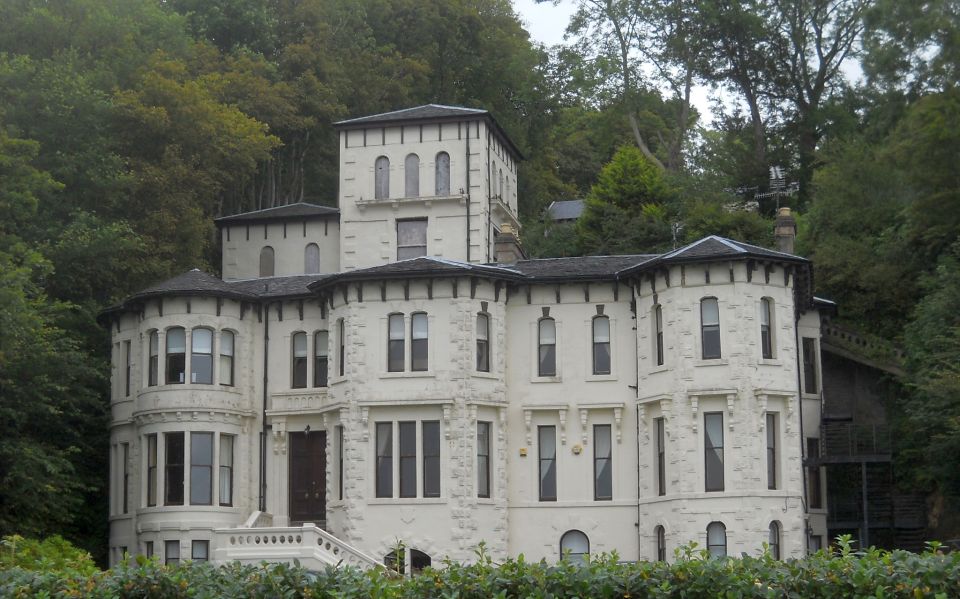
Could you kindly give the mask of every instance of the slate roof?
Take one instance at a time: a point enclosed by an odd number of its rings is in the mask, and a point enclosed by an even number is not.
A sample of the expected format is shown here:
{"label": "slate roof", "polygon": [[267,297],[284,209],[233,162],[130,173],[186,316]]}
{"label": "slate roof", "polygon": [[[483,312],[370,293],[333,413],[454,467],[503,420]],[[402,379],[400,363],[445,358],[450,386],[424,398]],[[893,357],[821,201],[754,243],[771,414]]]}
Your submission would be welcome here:
{"label": "slate roof", "polygon": [[429,104],[420,106],[355,118],[335,122],[333,127],[350,127],[371,124],[381,124],[412,120],[431,120],[470,117],[475,117],[489,114],[488,110],[435,104]]}
{"label": "slate roof", "polygon": [[523,159],[523,155],[489,111],[482,109],[434,104],[428,104],[420,106],[339,121],[333,124],[334,128],[343,129],[350,129],[368,126],[380,126],[412,121],[451,121],[482,118],[490,123],[503,141],[519,159]]}
{"label": "slate roof", "polygon": [[547,207],[547,212],[551,219],[555,221],[568,220],[576,220],[583,213],[584,207],[584,200],[568,200],[566,201],[554,201]]}
{"label": "slate roof", "polygon": [[432,256],[422,256],[368,268],[344,272],[329,276],[310,285],[310,290],[315,290],[337,282],[405,278],[423,276],[436,277],[473,275],[512,280],[520,280],[524,278],[523,274],[515,270],[508,265],[476,264]]}
{"label": "slate roof", "polygon": [[124,303],[132,302],[137,300],[169,295],[211,296],[232,297],[238,299],[250,299],[247,294],[235,289],[229,284],[215,276],[195,268],[189,271],[147,288],[128,298]]}
{"label": "slate roof", "polygon": [[537,259],[523,260],[509,266],[529,278],[531,282],[548,281],[612,279],[622,270],[638,266],[657,257],[656,253],[635,255],[593,256]]}
{"label": "slate roof", "polygon": [[214,221],[217,226],[228,224],[273,221],[293,219],[300,220],[327,217],[339,214],[339,209],[331,207],[301,202],[217,218]]}
{"label": "slate roof", "polygon": [[333,275],[310,274],[306,275],[281,276],[231,281],[226,284],[238,292],[260,299],[269,299],[283,297],[307,297],[313,295],[308,286],[312,283],[328,278]]}
{"label": "slate roof", "polygon": [[808,264],[809,260],[798,256],[712,235],[656,257],[644,264],[621,271],[619,275],[627,275],[651,266],[698,262],[704,262],[751,258]]}

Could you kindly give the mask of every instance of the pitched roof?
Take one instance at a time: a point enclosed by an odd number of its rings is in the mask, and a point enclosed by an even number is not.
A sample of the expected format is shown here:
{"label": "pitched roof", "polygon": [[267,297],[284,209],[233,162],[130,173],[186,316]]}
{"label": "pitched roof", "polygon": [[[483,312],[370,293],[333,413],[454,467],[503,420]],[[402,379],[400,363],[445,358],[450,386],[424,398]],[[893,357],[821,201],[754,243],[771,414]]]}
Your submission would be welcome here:
{"label": "pitched roof", "polygon": [[664,264],[675,264],[693,262],[704,262],[735,259],[746,259],[750,258],[807,264],[810,261],[802,257],[749,244],[714,235],[711,235],[672,251],[658,256],[646,263],[620,272],[621,275],[627,275],[647,267]]}
{"label": "pitched roof", "polygon": [[424,105],[344,120],[334,123],[334,127],[349,127],[370,124],[379,124],[413,120],[430,120],[469,117],[475,117],[489,114],[488,110],[435,104]]}
{"label": "pitched roof", "polygon": [[340,214],[338,208],[301,202],[217,218],[213,221],[218,227],[225,224],[274,221],[292,219],[300,220],[327,217]]}
{"label": "pitched roof", "polygon": [[556,221],[563,220],[573,220],[578,218],[583,213],[584,207],[584,200],[568,200],[566,201],[554,201],[547,207],[547,212],[551,219]]}

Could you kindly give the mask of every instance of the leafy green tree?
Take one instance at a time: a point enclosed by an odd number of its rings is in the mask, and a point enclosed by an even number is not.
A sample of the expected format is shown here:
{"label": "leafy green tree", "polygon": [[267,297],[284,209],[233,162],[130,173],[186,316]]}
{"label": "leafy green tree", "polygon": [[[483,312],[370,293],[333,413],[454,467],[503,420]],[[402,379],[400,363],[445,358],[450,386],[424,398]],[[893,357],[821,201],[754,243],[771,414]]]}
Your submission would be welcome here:
{"label": "leafy green tree", "polygon": [[671,213],[675,190],[669,186],[661,169],[649,161],[638,148],[623,145],[603,169],[586,199],[584,212],[577,223],[577,231],[581,252],[588,254],[650,253],[669,248],[672,240]]}

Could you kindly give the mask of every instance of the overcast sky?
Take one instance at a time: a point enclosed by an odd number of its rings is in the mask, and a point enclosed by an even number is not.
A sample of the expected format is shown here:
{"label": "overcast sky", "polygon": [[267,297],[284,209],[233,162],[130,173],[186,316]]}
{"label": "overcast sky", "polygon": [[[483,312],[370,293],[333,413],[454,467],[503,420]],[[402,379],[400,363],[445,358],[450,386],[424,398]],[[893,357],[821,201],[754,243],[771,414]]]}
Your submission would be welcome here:
{"label": "overcast sky", "polygon": [[[563,36],[570,18],[575,11],[576,3],[571,0],[561,0],[556,6],[551,2],[538,3],[533,0],[513,0],[514,5],[532,39],[545,45],[550,46],[564,42]],[[692,92],[692,103],[703,116],[702,125],[709,125],[711,112],[710,107],[710,97],[712,93],[708,87],[698,86]]]}

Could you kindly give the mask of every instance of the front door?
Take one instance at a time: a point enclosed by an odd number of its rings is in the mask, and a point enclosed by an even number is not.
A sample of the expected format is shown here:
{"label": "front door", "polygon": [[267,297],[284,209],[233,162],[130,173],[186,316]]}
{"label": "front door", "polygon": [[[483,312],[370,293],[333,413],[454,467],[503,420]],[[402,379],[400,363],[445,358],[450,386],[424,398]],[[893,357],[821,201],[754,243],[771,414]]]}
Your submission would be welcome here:
{"label": "front door", "polygon": [[298,525],[304,522],[313,522],[322,527],[326,523],[326,432],[290,432],[289,447],[289,514],[292,525]]}

